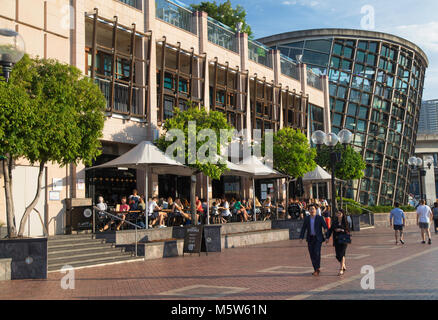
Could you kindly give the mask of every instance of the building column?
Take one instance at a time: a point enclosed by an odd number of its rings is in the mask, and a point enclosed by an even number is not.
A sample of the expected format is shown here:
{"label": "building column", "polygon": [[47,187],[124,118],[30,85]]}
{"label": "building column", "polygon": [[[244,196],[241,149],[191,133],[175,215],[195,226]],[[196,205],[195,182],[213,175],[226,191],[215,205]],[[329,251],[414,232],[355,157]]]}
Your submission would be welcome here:
{"label": "building column", "polygon": [[[205,56],[204,82],[204,86],[200,89],[203,90],[204,102],[204,107],[208,113],[210,109],[209,80],[209,58],[207,54],[208,38],[208,15],[206,12],[202,12],[196,11],[193,16],[195,23],[197,27],[197,31],[199,44],[199,55],[204,54]],[[201,70],[202,66],[197,67]]]}
{"label": "building column", "polygon": [[427,204],[432,205],[437,200],[436,193],[435,173],[435,169],[433,163],[430,169],[429,170],[427,166],[425,166],[426,176],[422,177],[423,183],[423,190],[426,200]]}

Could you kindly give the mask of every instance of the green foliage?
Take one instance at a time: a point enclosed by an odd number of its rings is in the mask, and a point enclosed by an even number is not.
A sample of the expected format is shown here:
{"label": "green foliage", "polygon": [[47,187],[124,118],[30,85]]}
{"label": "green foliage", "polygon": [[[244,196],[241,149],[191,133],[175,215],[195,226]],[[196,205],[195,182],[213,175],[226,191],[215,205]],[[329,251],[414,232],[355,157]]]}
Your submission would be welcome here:
{"label": "green foliage", "polygon": [[274,168],[280,172],[295,178],[302,177],[306,173],[314,170],[316,166],[314,159],[316,155],[316,151],[310,147],[307,137],[300,131],[288,127],[280,130],[274,134],[273,141],[273,148]]}
{"label": "green foliage", "polygon": [[221,22],[226,25],[237,31],[236,26],[239,21],[243,23],[241,32],[247,33],[250,38],[253,33],[250,26],[246,22],[246,11],[242,6],[238,5],[234,8],[233,8],[230,0],[228,0],[223,3],[218,4],[214,1],[203,1],[198,5],[194,4],[190,5],[193,10],[202,11],[208,13],[209,17]]}
{"label": "green foliage", "polygon": [[[178,108],[174,108],[174,116],[166,120],[164,126],[165,133],[156,141],[158,148],[164,152],[171,145],[176,141],[176,137],[170,141],[166,141],[166,134],[169,130],[178,129],[184,132],[185,140],[185,164],[199,172],[203,173],[210,178],[219,180],[221,175],[227,170],[228,170],[225,164],[219,163],[201,163],[194,154],[190,154],[188,146],[189,121],[193,121],[196,122],[196,137],[202,129],[212,129],[216,135],[216,151],[219,156],[221,152],[220,130],[228,130],[227,140],[231,138],[234,129],[228,122],[224,114],[218,111],[211,111],[207,113],[204,107],[200,109],[188,102],[189,108],[183,112]],[[196,139],[196,154],[202,146],[208,144],[209,140],[208,138],[204,140]],[[209,154],[207,151],[207,157]],[[196,162],[192,164],[191,162]]]}
{"label": "green foliage", "polygon": [[[366,208],[374,213],[389,213],[393,208],[394,210],[394,206],[370,206]],[[414,207],[408,206],[400,206],[400,209],[404,211],[405,212],[415,212],[416,209]]]}
{"label": "green foliage", "polygon": [[106,103],[103,95],[98,87],[90,79],[83,77],[80,70],[74,67],[54,60],[34,59],[25,56],[14,68],[8,84],[2,84],[0,90],[6,86],[10,92],[1,92],[0,126],[8,126],[6,136],[7,140],[0,143],[0,152],[13,152],[14,159],[23,155],[32,163],[53,161],[63,165],[82,161],[87,164],[100,154],[100,140],[105,119],[104,112]]}
{"label": "green foliage", "polygon": [[[347,146],[345,149],[343,145],[339,144],[334,147],[335,151],[341,153],[341,161],[336,163],[335,168],[335,177],[344,180],[353,180],[362,178],[364,175],[363,169],[364,171],[366,167],[366,164],[362,157],[358,152],[354,150],[352,146]],[[323,145],[317,153],[316,160],[317,164],[331,173],[330,162],[330,148],[324,145]]]}

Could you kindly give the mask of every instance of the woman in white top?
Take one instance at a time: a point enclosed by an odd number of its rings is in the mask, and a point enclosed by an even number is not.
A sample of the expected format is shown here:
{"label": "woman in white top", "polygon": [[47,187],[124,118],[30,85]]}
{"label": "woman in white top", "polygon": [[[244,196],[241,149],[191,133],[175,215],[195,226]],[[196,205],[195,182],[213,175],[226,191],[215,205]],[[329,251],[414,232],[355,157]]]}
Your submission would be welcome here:
{"label": "woman in white top", "polygon": [[265,216],[263,220],[264,221],[270,218],[271,216],[271,209],[272,207],[271,198],[269,195],[263,203],[263,207],[265,211]]}
{"label": "woman in white top", "polygon": [[225,223],[229,221],[232,214],[231,213],[229,207],[230,209],[230,206],[228,202],[224,196],[222,200],[223,201],[221,207],[218,208],[221,210],[222,220],[222,222]]}

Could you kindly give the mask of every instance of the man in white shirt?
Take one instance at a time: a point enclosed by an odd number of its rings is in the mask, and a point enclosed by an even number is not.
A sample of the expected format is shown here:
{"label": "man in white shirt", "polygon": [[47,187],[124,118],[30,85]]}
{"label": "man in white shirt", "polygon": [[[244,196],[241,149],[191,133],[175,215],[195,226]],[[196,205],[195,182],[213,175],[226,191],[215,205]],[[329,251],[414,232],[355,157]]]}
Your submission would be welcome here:
{"label": "man in white shirt", "polygon": [[225,195],[222,200],[223,200],[222,207],[218,208],[221,210],[222,222],[224,223],[228,222],[231,218],[231,212],[229,209],[229,204],[225,197]]}
{"label": "man in white shirt", "polygon": [[422,243],[425,244],[425,233],[427,233],[428,237],[428,244],[431,244],[430,223],[431,219],[433,219],[433,214],[429,206],[425,205],[425,201],[420,199],[420,203],[416,210],[417,214],[417,225],[421,228]]}
{"label": "man in white shirt", "polygon": [[148,216],[150,217],[151,221],[151,226],[155,224],[156,224],[158,217],[159,224],[159,228],[167,227],[164,223],[164,219],[168,216],[165,212],[161,212],[162,209],[158,206],[157,201],[158,201],[157,197],[153,197],[151,201],[149,201],[148,208]]}

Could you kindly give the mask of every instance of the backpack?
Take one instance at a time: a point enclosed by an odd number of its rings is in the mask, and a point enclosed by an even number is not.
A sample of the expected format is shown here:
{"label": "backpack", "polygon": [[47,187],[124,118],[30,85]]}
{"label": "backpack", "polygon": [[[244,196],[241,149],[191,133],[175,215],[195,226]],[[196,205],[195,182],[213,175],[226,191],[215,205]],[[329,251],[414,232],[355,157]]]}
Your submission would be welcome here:
{"label": "backpack", "polygon": [[433,217],[434,219],[438,219],[438,207],[434,207],[432,211],[433,213]]}

